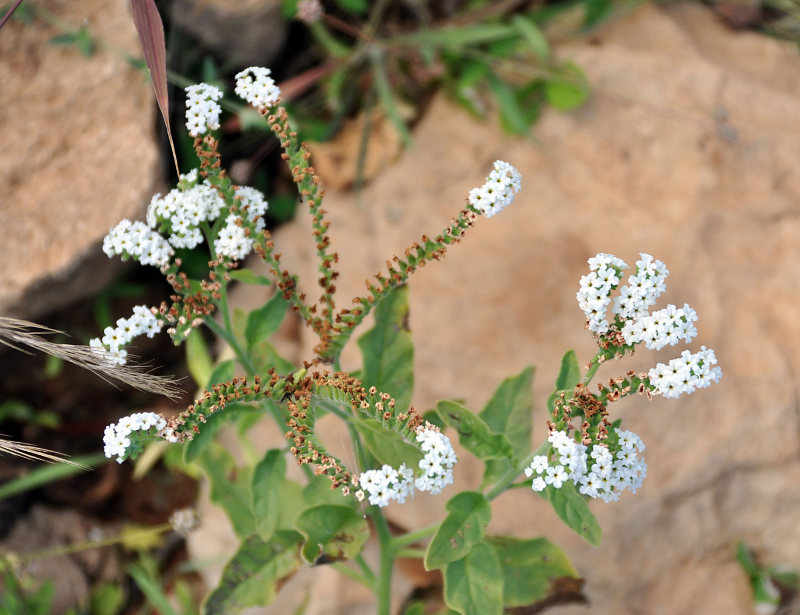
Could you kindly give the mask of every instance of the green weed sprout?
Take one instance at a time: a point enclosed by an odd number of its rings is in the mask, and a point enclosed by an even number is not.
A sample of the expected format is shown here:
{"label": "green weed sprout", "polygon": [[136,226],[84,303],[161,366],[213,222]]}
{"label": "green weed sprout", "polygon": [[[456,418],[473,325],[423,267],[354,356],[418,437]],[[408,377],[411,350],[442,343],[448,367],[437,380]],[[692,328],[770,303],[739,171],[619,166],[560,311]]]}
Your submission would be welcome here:
{"label": "green weed sprout", "polygon": [[[240,543],[217,588],[206,598],[204,613],[231,613],[247,606],[270,603],[281,584],[303,564],[330,564],[374,591],[379,615],[389,615],[392,566],[397,557],[420,557],[428,570],[442,570],[445,602],[457,614],[491,614],[553,598],[554,580],[579,576],[559,548],[543,538],[522,539],[487,535],[491,500],[511,488],[528,487],[549,501],[565,523],[592,544],[600,544],[601,530],[587,503],[591,499],[613,500],[640,487],[645,475],[644,442],[610,416],[610,405],[629,395],[677,397],[716,382],[722,374],[711,349],[685,353],[644,373],[629,372],[592,388],[590,384],[601,363],[628,354],[640,343],[651,350],[695,339],[697,314],[687,305],[650,311],[665,286],[666,266],[647,254],[640,255],[635,272],[624,281],[624,261],[603,253],[589,259],[590,272],[581,279],[577,299],[599,348],[583,373],[573,351],[566,352],[548,408],[547,434],[538,450],[532,451],[532,366],[503,381],[484,409],[476,414],[457,401],[441,400],[433,414],[423,416],[410,405],[413,382],[413,346],[407,326],[407,280],[418,268],[442,257],[482,217],[491,217],[509,206],[521,187],[521,176],[511,164],[498,160],[483,184],[469,192],[463,208],[438,235],[424,235],[388,264],[348,307],[335,306],[338,256],[332,249],[321,187],[305,147],[297,138],[268,69],[254,67],[237,74],[235,91],[267,119],[311,216],[321,293],[313,303],[299,290],[298,277],[284,268],[263,218],[269,203],[257,189],[232,184],[223,168],[214,131],[219,125],[219,89],[203,84],[187,88],[187,123],[200,164],[180,178],[176,189],[152,199],[145,222],[122,221],[104,239],[104,252],[158,267],[174,289],[170,301],[154,307],[140,306],[90,344],[98,354],[113,365],[126,362],[125,346],[139,335],[153,336],[164,328],[176,343],[182,343],[194,328],[206,325],[232,348],[236,359],[221,362],[200,383],[205,391],[191,406],[173,418],[139,412],[105,428],[105,454],[122,462],[137,455],[152,438],[184,445],[184,459],[203,468],[212,486],[212,499],[226,510]],[[456,431],[462,448],[486,463],[480,488],[451,496],[445,518],[432,526],[393,536],[381,510],[392,502],[400,505],[418,492],[441,493],[452,483],[458,460],[446,428]],[[261,413],[275,419],[289,441],[238,470],[231,456],[212,440],[225,421],[237,422],[241,438]],[[269,341],[289,308],[319,337],[312,358],[297,366],[281,358]],[[265,305],[247,314],[232,315],[226,290],[231,281],[274,285],[275,293]],[[316,421],[324,414],[337,416],[349,429],[354,462],[347,464],[325,447]],[[367,314],[374,313],[375,326],[357,341],[364,359],[361,371],[350,374],[339,367],[341,352]],[[177,249],[209,250],[209,271],[205,280],[191,279],[183,270]],[[376,571],[361,556],[372,523],[382,554]],[[239,266],[251,252],[268,265],[269,278]],[[286,459],[291,456],[305,471],[305,483],[286,478]]]}

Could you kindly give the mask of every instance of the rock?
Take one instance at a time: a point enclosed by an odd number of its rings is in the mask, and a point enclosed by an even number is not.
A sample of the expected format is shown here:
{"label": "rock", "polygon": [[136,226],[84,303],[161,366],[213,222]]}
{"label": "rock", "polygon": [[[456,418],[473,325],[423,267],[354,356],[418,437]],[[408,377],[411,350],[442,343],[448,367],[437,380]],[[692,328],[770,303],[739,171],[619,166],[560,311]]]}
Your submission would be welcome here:
{"label": "rock", "polygon": [[[23,576],[32,578],[39,582],[49,582],[53,584],[52,614],[59,615],[73,608],[87,608],[90,594],[89,575],[99,573],[103,580],[108,580],[105,571],[112,570],[112,574],[119,574],[119,569],[107,549],[74,554],[39,558],[24,564],[20,572]],[[81,514],[72,510],[59,510],[37,505],[22,519],[15,524],[10,534],[0,545],[3,553],[20,555],[68,544],[74,544],[87,541],[91,528]],[[90,562],[84,558],[88,553]]]}
{"label": "rock", "polygon": [[[0,122],[4,134],[0,160],[0,181],[4,188],[0,203],[0,243],[3,247],[3,271],[0,283],[0,313],[31,318],[86,295],[107,283],[116,266],[100,252],[98,242],[121,218],[141,216],[154,188],[153,178],[157,176],[159,157],[153,134],[154,96],[149,82],[120,55],[100,47],[89,59],[72,47],[54,46],[47,42],[61,32],[39,20],[26,24],[13,20],[4,27],[0,39],[0,72],[4,84],[0,92]],[[88,0],[78,3],[61,0],[48,4],[48,11],[77,28],[85,20],[92,35],[133,55],[140,55],[138,40],[126,0]]]}
{"label": "rock", "polygon": [[[495,159],[508,160],[523,173],[523,189],[512,206],[496,218],[481,221],[442,261],[419,270],[410,281],[416,374],[414,405],[425,410],[442,398],[463,398],[471,409],[480,410],[502,378],[536,363],[534,445],[544,440],[544,403],[553,386],[562,353],[572,347],[584,363],[596,349],[574,299],[579,279],[587,270],[586,260],[598,252],[613,252],[632,265],[642,251],[664,260],[671,272],[660,305],[689,303],[699,312],[699,336],[691,348],[714,347],[724,372],[722,383],[679,400],[629,398],[611,410],[646,441],[649,474],[640,492],[613,504],[592,503],[605,534],[600,548],[591,547],[563,526],[546,502],[526,490],[514,490],[495,501],[490,531],[528,537],[544,535],[563,547],[585,579],[589,607],[561,606],[560,614],[751,614],[749,586],[735,559],[735,544],[742,539],[767,563],[800,567],[798,430],[796,378],[800,371],[800,322],[796,315],[800,299],[800,176],[796,172],[800,126],[800,59],[793,47],[756,34],[731,32],[707,9],[694,4],[645,5],[626,18],[598,30],[590,42],[575,42],[557,51],[585,68],[594,89],[588,105],[571,114],[547,113],[535,128],[538,144],[502,135],[495,122],[478,125],[442,97],[434,101],[414,132],[414,146],[365,189],[357,203],[352,194],[330,191],[324,208],[330,213],[332,245],[339,253],[338,301],[343,308],[392,254],[399,254],[423,233],[437,233],[461,207],[470,188],[481,184]],[[483,466],[464,453],[456,469],[456,484],[439,497],[416,497],[413,502],[386,509],[391,521],[415,529],[440,519],[447,499],[463,488],[476,488]],[[300,273],[301,286],[315,298],[316,265],[307,216],[277,233],[275,243],[288,269]],[[656,353],[643,350],[627,360],[602,366],[600,380],[677,356],[682,347]],[[306,611],[313,614],[348,613],[348,605],[329,602]],[[342,358],[344,368],[359,368],[359,354],[353,343]],[[327,589],[311,585],[311,596],[330,596]],[[309,333],[303,343],[306,358],[315,342]]]}
{"label": "rock", "polygon": [[288,23],[281,13],[281,2],[276,0],[176,0],[171,5],[170,14],[173,24],[185,29],[211,50],[224,57],[227,64],[235,66],[269,66],[283,45],[288,32]]}

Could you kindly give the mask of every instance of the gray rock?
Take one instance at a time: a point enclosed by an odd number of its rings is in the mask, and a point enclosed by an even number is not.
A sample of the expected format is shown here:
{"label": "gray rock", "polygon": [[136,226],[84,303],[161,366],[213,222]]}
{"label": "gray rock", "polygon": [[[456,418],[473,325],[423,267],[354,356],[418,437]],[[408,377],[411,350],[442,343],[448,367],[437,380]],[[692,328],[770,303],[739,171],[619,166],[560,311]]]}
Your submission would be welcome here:
{"label": "gray rock", "polygon": [[170,15],[173,23],[184,28],[213,51],[225,58],[226,64],[237,66],[269,66],[284,43],[288,30],[288,21],[282,16],[281,7],[282,3],[278,0],[176,0],[171,4]]}

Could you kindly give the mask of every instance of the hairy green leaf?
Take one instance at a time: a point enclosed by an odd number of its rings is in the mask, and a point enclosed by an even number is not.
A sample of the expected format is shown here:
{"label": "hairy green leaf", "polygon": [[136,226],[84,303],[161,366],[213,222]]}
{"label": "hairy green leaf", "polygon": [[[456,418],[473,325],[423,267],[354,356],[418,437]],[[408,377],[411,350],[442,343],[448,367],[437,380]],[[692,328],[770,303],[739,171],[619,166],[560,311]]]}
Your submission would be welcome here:
{"label": "hairy green leaf", "polygon": [[505,435],[492,432],[484,421],[461,404],[448,400],[437,402],[436,411],[443,421],[458,431],[460,444],[477,457],[483,460],[492,459],[509,459],[514,457],[513,447]]}
{"label": "hairy green leaf", "polygon": [[543,537],[525,540],[511,537],[492,537],[485,540],[493,548],[499,557],[504,582],[503,597],[503,607],[526,606],[547,598],[550,589],[556,579],[580,577],[562,550]]}
{"label": "hairy green leaf", "polygon": [[402,286],[391,292],[379,302],[375,310],[375,326],[357,340],[363,359],[363,367],[362,380],[367,387],[373,386],[395,398],[397,409],[406,409],[410,404],[414,381],[413,372],[413,346],[411,334],[408,327],[408,287]]}
{"label": "hairy green leaf", "polygon": [[403,463],[412,470],[417,468],[423,454],[413,445],[405,441],[402,435],[385,426],[378,420],[366,417],[359,417],[351,423],[361,436],[364,444],[371,454],[382,464],[388,464],[395,468],[399,468]]}
{"label": "hairy green leaf", "polygon": [[596,546],[600,544],[602,532],[597,520],[589,508],[585,498],[578,491],[573,482],[565,482],[562,487],[557,489],[549,485],[539,494],[550,502],[558,516],[564,521],[566,525],[590,543]]}
{"label": "hairy green leaf", "polygon": [[273,533],[277,529],[281,504],[279,487],[286,473],[286,462],[283,450],[277,449],[272,449],[267,452],[259,463],[255,466],[251,483],[251,495],[252,511],[255,521],[255,528],[261,540],[269,540]]}
{"label": "hairy green leaf", "polygon": [[195,329],[187,336],[185,344],[188,368],[191,375],[198,387],[206,388],[214,368],[213,362],[210,352],[201,332],[199,329]]}
{"label": "hairy green leaf", "polygon": [[491,430],[495,433],[504,434],[513,447],[517,457],[522,457],[529,452],[531,444],[533,401],[532,387],[534,372],[534,366],[529,366],[517,375],[506,378],[500,385],[479,415]]}
{"label": "hairy green leaf", "polygon": [[571,392],[580,381],[581,373],[576,354],[574,350],[569,350],[563,355],[559,373],[557,377],[553,393],[548,397],[547,404],[548,416],[552,415],[555,400],[561,391]]}
{"label": "hairy green leaf", "polygon": [[196,461],[207,475],[211,489],[211,500],[226,511],[235,532],[239,538],[244,538],[257,532],[251,506],[251,483],[252,473],[250,468],[237,468],[233,457],[220,445],[212,443],[197,457]]}
{"label": "hairy green leaf", "polygon": [[456,495],[447,503],[446,507],[448,514],[439,526],[430,543],[425,554],[424,563],[426,570],[430,570],[442,568],[449,563],[463,558],[473,546],[481,541],[484,535],[486,527],[491,517],[491,508],[489,503],[480,492],[465,491]]}
{"label": "hairy green leaf", "polygon": [[250,606],[265,606],[273,601],[280,585],[299,568],[301,562],[297,548],[303,537],[299,533],[289,530],[279,530],[266,542],[256,535],[250,536],[242,542],[237,552],[224,569],[219,585],[207,598],[202,609],[203,615],[230,615]]}
{"label": "hairy green leaf", "polygon": [[254,310],[249,313],[245,329],[245,337],[247,344],[248,350],[252,349],[256,344],[265,340],[278,329],[284,317],[289,303],[283,298],[282,294],[278,292],[272,297],[260,308]]}
{"label": "hairy green leaf", "polygon": [[477,543],[464,558],[448,564],[444,570],[444,597],[447,605],[462,615],[501,615],[503,611],[503,578],[500,561],[494,549],[485,543]]}
{"label": "hairy green leaf", "polygon": [[369,536],[369,526],[361,513],[348,506],[340,506],[324,504],[304,510],[296,520],[295,527],[306,539],[302,549],[303,559],[309,563],[324,563],[349,559],[358,554]]}

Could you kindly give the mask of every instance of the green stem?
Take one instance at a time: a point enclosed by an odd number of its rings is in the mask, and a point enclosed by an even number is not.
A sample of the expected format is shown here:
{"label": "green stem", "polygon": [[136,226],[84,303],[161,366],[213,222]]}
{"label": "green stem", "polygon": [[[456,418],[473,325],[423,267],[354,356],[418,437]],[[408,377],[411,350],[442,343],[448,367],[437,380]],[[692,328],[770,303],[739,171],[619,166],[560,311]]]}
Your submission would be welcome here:
{"label": "green stem", "polygon": [[523,469],[531,463],[536,452],[533,452],[525,458],[519,468],[513,467],[504,474],[501,478],[485,495],[486,499],[491,501],[505,491],[513,482]]}
{"label": "green stem", "polygon": [[513,467],[505,473],[492,489],[491,489],[484,495],[488,500],[492,500],[505,491],[532,461],[534,456],[548,454],[551,445],[546,440],[534,451],[529,454],[517,467]]}
{"label": "green stem", "polygon": [[390,615],[391,599],[391,582],[394,559],[395,554],[392,549],[392,538],[390,534],[388,524],[379,507],[372,506],[368,513],[372,518],[379,541],[380,551],[380,564],[378,580],[375,588],[377,601],[377,615]]}
{"label": "green stem", "polygon": [[594,356],[589,364],[586,374],[583,381],[583,385],[588,385],[592,379],[598,369],[602,363],[601,358],[603,355],[602,350]]}
{"label": "green stem", "polygon": [[255,368],[247,355],[241,347],[233,334],[220,325],[210,316],[205,316],[204,321],[208,327],[227,342],[235,353],[237,359],[251,377],[257,373]]}
{"label": "green stem", "polygon": [[418,542],[427,538],[435,533],[439,526],[439,524],[437,523],[421,529],[398,536],[392,537],[392,547],[397,551],[407,546]]}
{"label": "green stem", "polygon": [[417,548],[409,548],[405,549],[400,549],[395,553],[395,557],[402,558],[424,559],[427,549]]}
{"label": "green stem", "polygon": [[332,565],[335,570],[361,584],[370,590],[374,589],[374,579],[371,580],[366,577],[347,565],[343,562],[334,562]]}
{"label": "green stem", "polygon": [[95,548],[110,546],[128,541],[135,537],[144,537],[163,533],[172,529],[172,525],[168,523],[152,527],[130,530],[114,536],[94,541],[86,541],[42,550],[19,554],[18,556],[21,561],[26,562],[52,557],[71,554]]}
{"label": "green stem", "polygon": [[325,25],[320,21],[308,24],[308,27],[316,41],[320,44],[331,57],[336,58],[342,58],[347,56],[350,52],[350,48],[340,42],[330,33]]}
{"label": "green stem", "polygon": [[363,555],[360,553],[355,556],[354,561],[357,564],[365,578],[369,580],[371,588],[374,588],[376,578],[374,573],[364,559]]}

